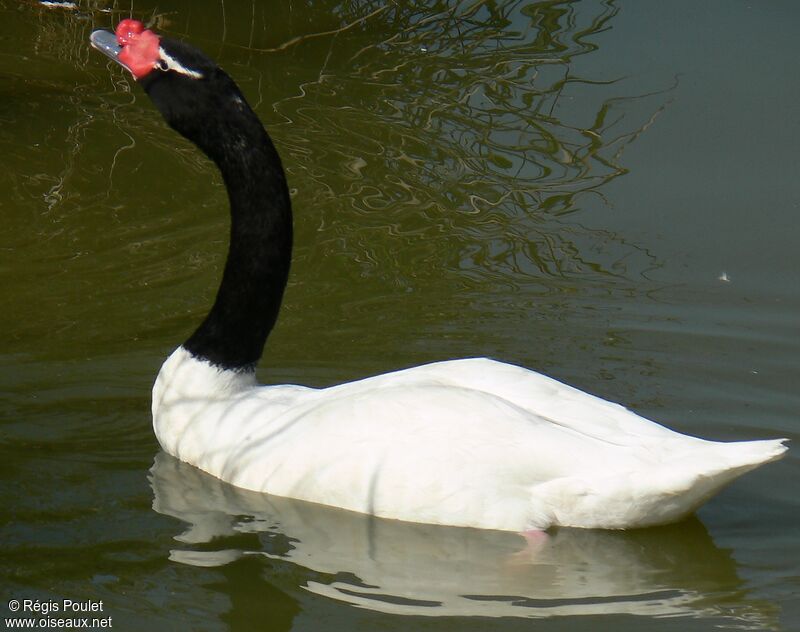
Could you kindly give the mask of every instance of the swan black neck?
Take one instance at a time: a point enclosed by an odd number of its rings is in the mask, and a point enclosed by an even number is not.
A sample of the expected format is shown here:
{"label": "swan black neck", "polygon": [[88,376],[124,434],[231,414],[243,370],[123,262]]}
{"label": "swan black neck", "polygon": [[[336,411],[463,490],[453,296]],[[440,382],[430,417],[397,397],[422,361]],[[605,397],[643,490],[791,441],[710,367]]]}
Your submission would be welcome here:
{"label": "swan black neck", "polygon": [[220,68],[214,67],[212,76],[191,83],[198,84],[193,92],[184,88],[191,84],[179,77],[180,84],[158,78],[151,83],[141,81],[149,95],[171,126],[194,143],[215,162],[221,172],[229,196],[231,220],[229,249],[221,283],[213,306],[204,321],[183,345],[194,356],[226,369],[251,370],[260,358],[267,338],[276,321],[289,272],[292,244],[292,219],[290,199],[284,173],[279,156],[263,126],[233,81]]}

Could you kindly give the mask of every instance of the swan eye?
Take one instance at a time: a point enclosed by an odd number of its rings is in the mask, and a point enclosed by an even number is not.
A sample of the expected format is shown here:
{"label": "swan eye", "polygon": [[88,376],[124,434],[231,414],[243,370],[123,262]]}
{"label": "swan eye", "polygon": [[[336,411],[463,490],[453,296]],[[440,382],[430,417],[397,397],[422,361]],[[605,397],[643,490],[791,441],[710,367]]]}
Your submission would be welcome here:
{"label": "swan eye", "polygon": [[166,52],[162,46],[159,49],[160,56],[158,60],[158,67],[164,71],[170,70],[196,80],[204,77],[203,73],[186,67],[177,59]]}

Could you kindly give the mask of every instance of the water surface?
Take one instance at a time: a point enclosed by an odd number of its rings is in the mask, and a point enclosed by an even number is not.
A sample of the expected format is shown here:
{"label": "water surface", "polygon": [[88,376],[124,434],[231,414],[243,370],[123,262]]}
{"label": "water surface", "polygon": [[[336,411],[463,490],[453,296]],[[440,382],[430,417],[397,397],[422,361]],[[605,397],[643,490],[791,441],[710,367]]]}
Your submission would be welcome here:
{"label": "water surface", "polygon": [[[321,386],[433,360],[484,355],[528,366],[615,401],[680,431],[720,440],[797,437],[800,282],[796,107],[800,90],[791,67],[800,17],[791,2],[614,2],[242,3],[134,2],[133,15],[207,50],[236,79],[272,134],[288,172],[295,212],[296,252],[284,309],[259,371],[261,380]],[[0,44],[0,329],[2,568],[2,609],[9,598],[102,599],[117,629],[175,629],[621,630],[800,629],[800,510],[793,484],[800,467],[794,454],[735,483],[686,523],[627,533],[562,530],[535,544],[511,534],[394,523],[234,490],[160,453],[150,427],[149,390],[162,359],[199,323],[213,296],[226,248],[225,191],[211,164],[165,126],[141,90],[87,46],[91,29],[111,26],[131,11],[112,3],[83,2],[76,11],[0,1],[5,28]]]}

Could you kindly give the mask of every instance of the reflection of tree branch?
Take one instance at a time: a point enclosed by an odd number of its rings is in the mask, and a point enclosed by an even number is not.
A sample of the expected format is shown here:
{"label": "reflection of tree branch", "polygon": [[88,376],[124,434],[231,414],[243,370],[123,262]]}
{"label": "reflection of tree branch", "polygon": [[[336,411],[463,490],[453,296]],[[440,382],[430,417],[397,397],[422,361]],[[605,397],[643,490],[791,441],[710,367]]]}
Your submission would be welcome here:
{"label": "reflection of tree branch", "polygon": [[[437,247],[435,235],[446,230],[450,240],[472,244],[474,223],[479,222],[483,238],[501,247],[511,261],[526,250],[541,273],[563,275],[582,271],[622,279],[623,273],[590,260],[568,241],[571,233],[593,233],[575,223],[553,225],[554,218],[579,210],[579,196],[589,193],[603,200],[601,188],[627,170],[619,163],[624,147],[641,135],[665,106],[658,104],[643,124],[631,124],[631,105],[662,93],[619,97],[625,82],[574,76],[572,59],[598,50],[591,38],[608,29],[619,9],[606,2],[599,15],[589,16],[570,2],[513,2],[501,3],[471,2],[397,6],[374,22],[358,41],[340,41],[326,59],[327,74],[316,82],[303,85],[301,94],[276,104],[276,108],[295,129],[300,123],[308,138],[315,138],[313,156],[295,144],[296,172],[302,171],[326,197],[334,196],[360,215],[355,233],[332,233],[331,247],[340,254],[344,243],[350,255],[369,250],[363,261],[380,261],[391,255],[374,252],[388,242],[368,233],[386,230],[403,240],[427,233],[428,254],[435,262],[453,251]],[[338,178],[327,169],[360,163],[357,181]],[[341,100],[327,97],[346,93],[350,110],[340,110]],[[429,227],[420,226],[419,207],[425,208]],[[379,191],[370,192],[369,182],[383,180]],[[454,263],[441,261],[434,269],[451,269]],[[595,232],[595,236],[608,244],[609,233]],[[340,223],[334,216],[324,221],[329,228]],[[397,181],[385,178],[386,172],[397,175]],[[358,102],[364,94],[370,102]],[[580,102],[573,96],[580,89]]]}
{"label": "reflection of tree branch", "polygon": [[386,11],[389,7],[388,5],[379,7],[368,14],[354,20],[338,28],[325,31],[318,32],[297,36],[287,41],[276,47],[270,48],[257,48],[250,46],[246,47],[228,43],[229,45],[240,48],[245,48],[253,52],[268,53],[283,51],[291,47],[306,41],[317,38],[327,36],[335,36],[347,31]]}

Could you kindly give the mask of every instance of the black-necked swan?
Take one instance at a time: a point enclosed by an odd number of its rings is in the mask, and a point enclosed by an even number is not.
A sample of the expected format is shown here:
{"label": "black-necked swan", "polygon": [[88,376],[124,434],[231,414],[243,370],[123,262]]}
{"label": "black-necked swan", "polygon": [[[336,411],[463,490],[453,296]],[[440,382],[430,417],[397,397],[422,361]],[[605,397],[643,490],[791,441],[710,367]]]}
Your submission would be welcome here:
{"label": "black-necked swan", "polygon": [[780,458],[786,449],[782,439],[724,443],[681,435],[614,404],[527,369],[487,359],[467,359],[439,362],[323,389],[286,385],[258,386],[254,369],[277,317],[290,266],[292,242],[292,207],[280,158],[264,128],[233,80],[204,54],[183,42],[160,37],[135,20],[122,20],[115,33],[94,31],[91,44],[131,72],[171,127],[197,145],[219,168],[229,195],[231,220],[229,252],[214,305],[198,329],[164,361],[153,388],[152,410],[155,433],[164,451],[235,486],[405,521],[525,532],[559,526],[620,529],[661,524],[681,519],[738,476],[762,464]]}

